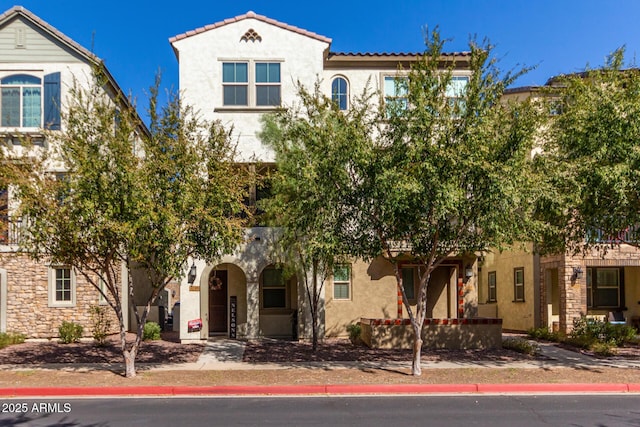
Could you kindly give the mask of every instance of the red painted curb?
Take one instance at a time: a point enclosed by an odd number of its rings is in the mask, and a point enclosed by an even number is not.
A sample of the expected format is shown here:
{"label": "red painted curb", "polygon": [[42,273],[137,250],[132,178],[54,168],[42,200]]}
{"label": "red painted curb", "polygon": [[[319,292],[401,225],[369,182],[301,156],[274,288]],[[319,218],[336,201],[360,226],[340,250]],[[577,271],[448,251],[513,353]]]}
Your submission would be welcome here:
{"label": "red painted curb", "polygon": [[640,393],[640,384],[608,383],[574,383],[570,384],[536,383],[523,384],[374,384],[370,385],[360,384],[262,386],[129,386],[107,387],[21,387],[0,388],[0,397],[10,397],[101,396],[130,396],[145,395],[150,396],[207,395],[211,396],[234,395],[327,395],[368,394],[427,394],[450,393],[561,393]]}
{"label": "red painted curb", "polygon": [[548,392],[563,393],[576,393],[605,392],[615,393],[622,392],[630,392],[629,384],[611,383],[554,383],[531,383],[527,384],[478,384],[478,393],[506,393]]}

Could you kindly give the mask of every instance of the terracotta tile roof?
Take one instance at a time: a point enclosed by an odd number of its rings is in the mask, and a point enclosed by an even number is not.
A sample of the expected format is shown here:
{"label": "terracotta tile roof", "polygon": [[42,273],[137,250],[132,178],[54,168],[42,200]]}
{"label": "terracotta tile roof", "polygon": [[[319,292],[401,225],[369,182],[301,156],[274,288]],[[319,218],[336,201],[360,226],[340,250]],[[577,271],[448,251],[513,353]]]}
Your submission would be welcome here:
{"label": "terracotta tile roof", "polygon": [[263,15],[259,15],[249,10],[246,14],[241,15],[201,27],[175,36],[170,38],[168,42],[172,43],[189,37],[198,34],[236,22],[237,22],[247,19],[254,19],[306,36],[327,43],[331,44],[331,39],[321,35],[269,18]]}
{"label": "terracotta tile roof", "polygon": [[[424,52],[380,52],[382,53],[374,52],[329,52],[327,59],[331,59],[333,57],[360,57],[383,58],[409,57],[413,57],[422,56]],[[447,57],[462,56],[470,56],[471,52],[467,51],[461,52],[445,52],[441,55]]]}
{"label": "terracotta tile roof", "polygon": [[67,36],[28,10],[21,6],[15,6],[0,15],[0,27],[16,16],[21,16],[32,22],[35,25],[53,36],[64,44],[90,61],[95,62],[100,62],[100,59],[91,52],[77,43]]}

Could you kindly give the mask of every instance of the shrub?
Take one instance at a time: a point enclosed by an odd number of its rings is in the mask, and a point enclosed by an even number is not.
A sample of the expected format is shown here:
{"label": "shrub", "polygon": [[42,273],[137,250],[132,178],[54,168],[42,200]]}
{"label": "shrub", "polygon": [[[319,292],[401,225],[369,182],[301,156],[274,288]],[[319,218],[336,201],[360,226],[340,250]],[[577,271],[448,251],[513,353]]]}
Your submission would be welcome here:
{"label": "shrub", "polygon": [[160,336],[161,329],[158,323],[150,321],[144,325],[143,334],[143,340],[161,340],[161,334]]}
{"label": "shrub", "polygon": [[569,342],[573,343],[576,342],[581,343],[583,348],[587,348],[597,343],[608,343],[612,346],[619,346],[627,342],[635,342],[636,332],[634,328],[626,325],[618,325],[595,319],[586,318],[586,316],[582,316],[574,321],[574,327],[570,335]]}
{"label": "shrub", "polygon": [[0,333],[0,349],[11,345],[23,343],[25,341],[25,337],[23,334],[15,333]]}
{"label": "shrub", "polygon": [[533,328],[528,330],[527,333],[531,338],[535,339],[558,342],[560,338],[558,332],[553,332],[547,327],[541,327],[539,328]]}
{"label": "shrub", "polygon": [[508,338],[504,339],[502,344],[503,348],[512,350],[521,353],[531,355],[535,355],[539,353],[539,346],[535,343],[529,342],[528,340],[520,338]]}
{"label": "shrub", "polygon": [[82,336],[83,332],[83,327],[80,325],[73,322],[69,322],[63,321],[60,327],[58,328],[61,342],[66,344],[71,343],[78,342]]}
{"label": "shrub", "polygon": [[108,315],[107,307],[96,306],[92,306],[90,310],[91,310],[91,315],[93,330],[93,337],[96,345],[100,346],[104,346],[111,327],[111,320]]}
{"label": "shrub", "polygon": [[359,323],[355,323],[357,324],[351,324],[346,327],[347,332],[349,333],[349,337],[350,341],[354,344],[359,344],[361,341],[360,334],[361,336],[362,329]]}
{"label": "shrub", "polygon": [[607,341],[605,342],[597,342],[591,345],[590,349],[592,350],[595,355],[606,357],[613,356],[616,354],[616,345],[611,341]]}

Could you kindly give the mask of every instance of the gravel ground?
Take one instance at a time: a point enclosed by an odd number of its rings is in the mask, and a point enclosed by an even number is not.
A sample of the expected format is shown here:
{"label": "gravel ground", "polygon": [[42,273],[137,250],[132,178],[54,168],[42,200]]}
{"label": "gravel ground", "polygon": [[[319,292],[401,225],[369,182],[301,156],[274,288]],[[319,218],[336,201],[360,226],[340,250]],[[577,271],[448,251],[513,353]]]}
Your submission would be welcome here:
{"label": "gravel ground", "polygon": [[[467,351],[424,350],[422,361],[444,360],[485,361],[504,362],[501,368],[470,367],[451,369],[424,369],[421,377],[412,377],[408,368],[375,369],[358,367],[315,368],[291,367],[284,369],[261,369],[257,366],[247,370],[211,371],[157,370],[152,368],[180,362],[195,361],[204,347],[197,345],[180,345],[172,335],[166,335],[164,341],[144,342],[139,361],[137,378],[129,379],[123,377],[122,357],[118,350],[116,337],[106,348],[96,348],[91,342],[66,345],[53,342],[20,344],[0,350],[0,364],[21,364],[21,370],[4,370],[0,375],[0,387],[129,386],[152,385],[274,385],[329,384],[480,383],[640,383],[640,369],[582,368],[517,369],[509,367],[509,361],[530,360],[530,357],[509,350]],[[309,344],[270,340],[248,342],[244,360],[250,363],[274,362],[331,361],[410,361],[411,351],[395,350],[372,350],[365,347],[354,347],[346,341],[330,340],[321,345],[316,354],[312,352]],[[100,363],[96,365],[80,367],[68,366],[61,369],[43,369],[38,365],[57,362],[82,363]],[[623,357],[639,358],[640,353],[638,346],[624,349]]]}

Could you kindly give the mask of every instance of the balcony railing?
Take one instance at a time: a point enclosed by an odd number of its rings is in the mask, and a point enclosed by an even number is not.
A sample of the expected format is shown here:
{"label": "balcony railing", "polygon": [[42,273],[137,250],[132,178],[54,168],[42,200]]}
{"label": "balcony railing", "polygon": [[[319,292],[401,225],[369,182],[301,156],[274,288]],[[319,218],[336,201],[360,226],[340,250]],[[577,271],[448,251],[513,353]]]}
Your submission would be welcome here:
{"label": "balcony railing", "polygon": [[597,243],[613,244],[630,243],[638,242],[640,238],[640,226],[633,226],[635,227],[630,227],[618,233],[612,234],[599,229],[588,232],[588,240]]}
{"label": "balcony railing", "polygon": [[19,244],[22,236],[23,226],[23,222],[21,218],[5,217],[4,218],[0,217],[1,225],[0,230],[0,245],[15,245]]}

